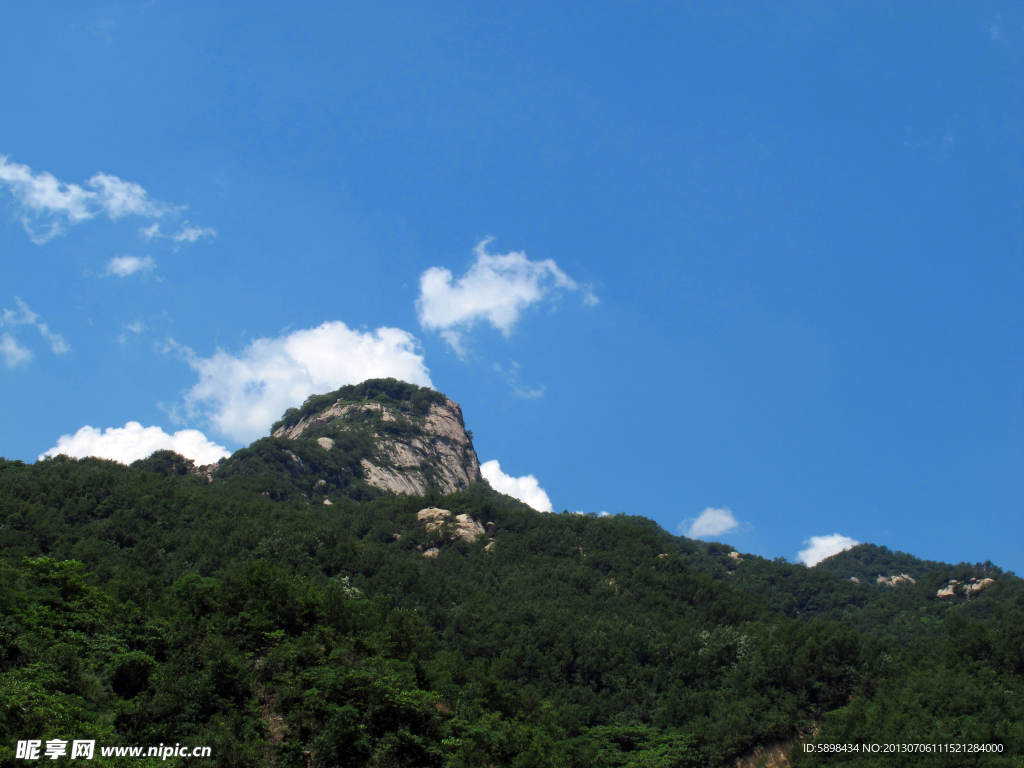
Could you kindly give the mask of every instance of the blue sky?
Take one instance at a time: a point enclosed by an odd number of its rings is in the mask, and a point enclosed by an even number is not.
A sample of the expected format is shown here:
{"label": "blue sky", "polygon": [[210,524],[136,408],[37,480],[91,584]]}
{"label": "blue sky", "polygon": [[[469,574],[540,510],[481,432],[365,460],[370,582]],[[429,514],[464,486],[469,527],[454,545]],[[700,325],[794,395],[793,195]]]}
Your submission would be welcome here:
{"label": "blue sky", "polygon": [[50,4],[8,2],[0,32],[0,311],[0,456],[29,460],[63,443],[125,453],[173,438],[184,451],[236,450],[304,395],[384,372],[431,384],[462,404],[482,461],[497,460],[510,479],[533,476],[556,510],[628,512],[772,558],[857,539],[945,561],[991,561],[1024,573],[1024,335],[1024,11],[1015,3],[577,3],[289,4],[149,2]]}

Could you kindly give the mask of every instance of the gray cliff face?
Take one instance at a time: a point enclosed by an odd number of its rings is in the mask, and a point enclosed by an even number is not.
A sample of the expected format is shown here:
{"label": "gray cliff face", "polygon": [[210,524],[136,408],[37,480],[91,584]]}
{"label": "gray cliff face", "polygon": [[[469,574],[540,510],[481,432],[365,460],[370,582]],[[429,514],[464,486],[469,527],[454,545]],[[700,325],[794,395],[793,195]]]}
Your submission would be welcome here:
{"label": "gray cliff face", "polygon": [[361,461],[363,479],[372,486],[395,493],[422,495],[431,485],[447,495],[481,479],[479,460],[464,426],[461,406],[446,398],[443,403],[431,403],[425,414],[417,414],[410,409],[369,401],[352,403],[339,401],[322,411],[304,418],[292,425],[281,426],[273,433],[274,437],[292,440],[312,439],[324,450],[332,451],[334,440],[322,432],[356,431],[367,434],[373,441],[373,457]]}

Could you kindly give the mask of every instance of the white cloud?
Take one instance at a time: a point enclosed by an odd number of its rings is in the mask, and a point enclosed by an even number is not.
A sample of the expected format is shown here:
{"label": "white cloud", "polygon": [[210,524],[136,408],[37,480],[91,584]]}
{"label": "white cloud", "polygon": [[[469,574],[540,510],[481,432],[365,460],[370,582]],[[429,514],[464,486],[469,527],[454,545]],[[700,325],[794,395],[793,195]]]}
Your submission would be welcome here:
{"label": "white cloud", "polygon": [[0,325],[13,325],[30,324],[35,323],[39,316],[35,313],[19,298],[15,296],[15,301],[18,307],[18,311],[14,311],[4,308]]}
{"label": "white cloud", "polygon": [[344,323],[335,321],[310,329],[296,331],[280,337],[256,339],[237,356],[218,349],[210,358],[200,358],[187,348],[179,347],[189,364],[199,374],[199,382],[186,394],[186,407],[191,415],[202,414],[212,422],[218,431],[240,442],[248,442],[266,435],[268,429],[288,408],[300,405],[309,395],[323,393],[371,378],[392,377],[423,386],[433,386],[415,337],[401,329],[384,327],[365,332],[349,329]]}
{"label": "white cloud", "polygon": [[544,385],[535,387],[525,386],[520,384],[520,377],[521,367],[519,363],[515,361],[511,361],[510,365],[506,368],[502,368],[501,364],[493,363],[493,369],[498,373],[503,375],[513,393],[518,397],[524,399],[536,399],[544,396],[546,389]]}
{"label": "white cloud", "polygon": [[707,507],[697,518],[689,518],[680,525],[680,529],[686,537],[696,538],[720,535],[736,531],[740,525],[729,508],[717,508]]}
{"label": "white cloud", "polygon": [[202,237],[207,237],[212,238],[217,236],[216,232],[213,228],[207,227],[197,227],[189,226],[185,220],[180,231],[171,237],[176,242],[186,242],[193,243]]}
{"label": "white cloud", "polygon": [[[131,324],[125,324],[123,327],[128,331],[130,331],[138,337],[146,327],[141,321],[137,321]],[[125,344],[130,339],[126,333],[120,333],[117,338],[120,344]]]}
{"label": "white cloud", "polygon": [[560,269],[554,260],[530,261],[523,252],[513,252],[503,255],[488,254],[486,249],[491,239],[484,239],[475,248],[476,260],[465,274],[456,280],[450,270],[435,266],[425,271],[420,277],[420,295],[416,303],[419,320],[423,328],[438,331],[452,349],[461,356],[465,353],[462,336],[481,320],[487,322],[507,336],[526,308],[542,300],[558,288],[584,291],[584,302],[590,305],[599,303],[589,287],[578,284]]}
{"label": "white cloud", "polygon": [[852,538],[837,533],[832,535],[818,536],[812,536],[804,542],[808,547],[798,553],[798,560],[810,566],[814,566],[826,558],[856,546],[862,543]]}
{"label": "white cloud", "polygon": [[123,428],[109,428],[104,431],[90,426],[84,426],[73,435],[63,435],[57,440],[57,444],[38,458],[63,454],[78,458],[89,456],[112,459],[125,464],[150,456],[154,451],[167,449],[172,450],[194,461],[200,465],[213,463],[230,455],[225,448],[212,442],[201,431],[188,429],[169,434],[157,426],[143,427],[139,422],[128,421]]}
{"label": "white cloud", "polygon": [[[64,184],[48,173],[33,174],[28,166],[8,162],[8,157],[0,155],[0,181],[4,182],[23,209],[22,223],[34,241],[43,242],[63,232],[62,219],[75,223],[91,218],[95,215],[90,206],[91,198],[95,195],[74,184]],[[36,234],[31,227],[32,216],[47,215],[54,216],[48,233]]]}
{"label": "white cloud", "polygon": [[122,180],[118,177],[102,173],[97,173],[87,181],[88,185],[96,190],[95,201],[99,208],[113,220],[129,214],[150,218],[157,218],[180,209],[163,203],[149,200],[146,190],[139,184]]}
{"label": "white cloud", "polygon": [[60,334],[50,332],[47,323],[38,323],[37,327],[40,333],[49,343],[52,351],[56,354],[63,354],[70,351],[70,347]]}
{"label": "white cloud", "polygon": [[[30,324],[34,324],[39,332],[47,341],[55,354],[62,354],[70,351],[70,347],[60,334],[51,332],[46,323],[38,322],[40,316],[31,310],[20,298],[14,297],[19,310],[15,311],[4,309],[0,318],[0,326],[14,326]],[[20,345],[9,333],[4,333],[0,351],[5,357],[9,366],[15,365],[31,359],[32,355],[30,351]]]}
{"label": "white cloud", "polygon": [[38,244],[44,243],[53,237],[64,233],[66,224],[76,224],[104,213],[112,220],[128,215],[156,218],[182,210],[182,208],[151,200],[142,186],[105,173],[96,173],[86,183],[87,189],[76,184],[63,182],[47,172],[34,173],[29,166],[10,162],[8,156],[0,155],[0,184],[5,185],[14,197],[21,209],[21,221],[32,240]]}
{"label": "white cloud", "polygon": [[218,236],[216,230],[210,227],[204,227],[190,226],[186,219],[178,232],[172,235],[166,235],[162,233],[159,223],[155,222],[149,226],[139,228],[138,233],[141,238],[149,242],[155,239],[170,239],[176,243],[195,243],[201,238],[214,238]]}
{"label": "white cloud", "polygon": [[22,346],[8,333],[5,333],[0,336],[0,354],[2,354],[8,367],[13,367],[26,362],[31,359],[32,355],[31,351]]}
{"label": "white cloud", "polygon": [[137,256],[126,255],[113,257],[107,265],[106,275],[114,275],[122,277],[128,276],[137,272],[148,272],[156,269],[156,261],[150,256],[139,257]]}
{"label": "white cloud", "polygon": [[540,512],[553,512],[552,504],[546,492],[540,486],[535,476],[529,475],[518,477],[509,476],[502,471],[498,460],[491,460],[481,464],[481,472],[483,476],[495,490],[518,499]]}
{"label": "white cloud", "polygon": [[159,223],[155,222],[148,227],[143,227],[138,229],[139,236],[147,241],[150,241],[156,237],[161,237],[160,228]]}

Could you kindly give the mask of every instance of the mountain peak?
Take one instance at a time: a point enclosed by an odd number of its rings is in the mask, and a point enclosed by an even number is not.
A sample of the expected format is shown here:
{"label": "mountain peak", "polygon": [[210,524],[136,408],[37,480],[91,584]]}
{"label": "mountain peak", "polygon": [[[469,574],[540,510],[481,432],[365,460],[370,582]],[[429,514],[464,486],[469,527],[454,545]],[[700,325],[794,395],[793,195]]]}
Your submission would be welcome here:
{"label": "mountain peak", "polygon": [[314,444],[329,453],[342,438],[351,443],[352,437],[368,438],[369,449],[359,462],[362,478],[368,484],[379,489],[399,493],[421,495],[431,486],[446,494],[462,489],[481,479],[479,460],[465,426],[461,407],[440,392],[392,379],[373,379],[325,394],[309,397],[301,408],[290,409],[272,428],[273,438]]}

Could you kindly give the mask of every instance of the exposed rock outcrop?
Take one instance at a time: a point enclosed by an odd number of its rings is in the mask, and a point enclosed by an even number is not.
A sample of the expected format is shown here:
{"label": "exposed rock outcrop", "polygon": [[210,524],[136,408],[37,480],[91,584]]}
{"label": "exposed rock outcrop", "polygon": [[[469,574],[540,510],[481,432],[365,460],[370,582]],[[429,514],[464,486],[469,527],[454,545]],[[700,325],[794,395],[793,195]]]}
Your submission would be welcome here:
{"label": "exposed rock outcrop", "polygon": [[821,730],[820,725],[814,723],[807,735],[797,735],[790,738],[755,747],[745,754],[734,759],[731,764],[731,768],[786,768],[791,765],[790,756],[792,749],[814,738]]}
{"label": "exposed rock outcrop", "polygon": [[[448,510],[437,508],[424,508],[417,513],[417,519],[425,524],[427,532],[436,532],[446,539],[453,541],[460,539],[471,542],[487,534],[480,522],[465,514],[454,515]],[[439,556],[441,550],[437,547],[431,547],[423,552],[423,556],[429,558],[435,558]],[[485,551],[490,551],[495,543],[492,539],[485,547]]]}
{"label": "exposed rock outcrop", "polygon": [[880,585],[890,587],[895,587],[901,584],[915,584],[917,581],[907,574],[900,574],[886,577],[879,575],[875,581]]}
{"label": "exposed rock outcrop", "polygon": [[[373,401],[355,402],[338,401],[321,411],[305,416],[293,424],[283,424],[272,433],[274,437],[290,440],[305,439],[319,433],[314,442],[327,451],[334,450],[339,432],[366,433],[373,441],[373,456],[360,461],[363,479],[372,486],[395,493],[421,495],[431,486],[445,494],[452,493],[482,479],[479,460],[464,425],[461,406],[440,395],[425,410],[417,412],[401,403],[392,405]],[[325,430],[336,438],[322,435]]]}
{"label": "exposed rock outcrop", "polygon": [[369,484],[378,488],[396,493],[414,495],[422,494],[426,487],[419,474],[410,477],[403,473],[389,467],[380,467],[363,458],[361,462],[364,480]]}
{"label": "exposed rock outcrop", "polygon": [[970,579],[965,583],[964,588],[967,595],[972,596],[996,581],[991,578],[985,578],[980,580]]}
{"label": "exposed rock outcrop", "polygon": [[297,423],[291,426],[282,426],[273,432],[273,437],[292,439],[298,439],[308,428],[324,425],[354,412],[375,411],[379,413],[383,421],[395,421],[395,415],[390,407],[374,402],[355,403],[343,404],[339,401],[332,406],[318,413],[302,419]]}
{"label": "exposed rock outcrop", "polygon": [[994,583],[996,581],[991,578],[978,579],[974,578],[969,578],[962,582],[955,580],[951,580],[943,587],[936,592],[936,596],[941,599],[948,599],[956,597],[959,594],[969,598]]}
{"label": "exposed rock outcrop", "polygon": [[477,521],[465,514],[452,515],[450,511],[437,508],[427,508],[417,512],[417,519],[425,522],[426,530],[431,531],[440,531],[452,540],[461,538],[470,542],[485,534],[485,528]]}
{"label": "exposed rock outcrop", "polygon": [[937,591],[936,596],[943,599],[946,598],[951,598],[955,596],[956,592],[956,588],[959,583],[957,580],[951,580],[943,587]]}
{"label": "exposed rock outcrop", "polygon": [[215,463],[211,464],[194,466],[189,469],[189,474],[197,475],[206,479],[207,483],[213,483],[213,473],[218,469],[219,465]]}

